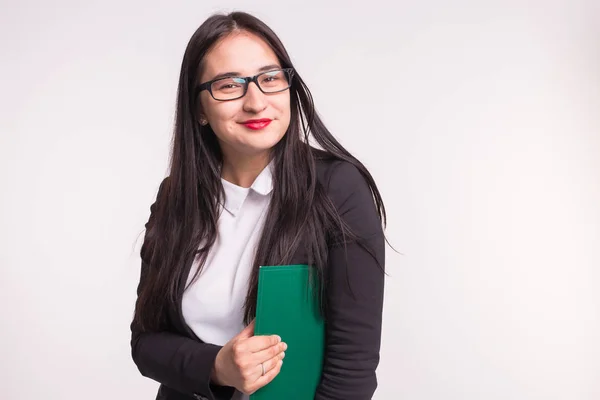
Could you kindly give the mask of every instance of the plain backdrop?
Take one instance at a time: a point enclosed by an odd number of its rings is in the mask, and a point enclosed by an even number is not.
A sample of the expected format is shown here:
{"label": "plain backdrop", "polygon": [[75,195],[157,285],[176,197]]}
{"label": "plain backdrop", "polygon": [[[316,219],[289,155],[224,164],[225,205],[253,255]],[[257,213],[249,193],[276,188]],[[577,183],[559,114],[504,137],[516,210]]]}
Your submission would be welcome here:
{"label": "plain backdrop", "polygon": [[0,398],[10,400],[54,399],[59,400],[154,399],[158,384],[141,376],[130,358],[129,330],[139,272],[141,235],[159,184],[167,170],[177,84],[183,52],[191,35],[212,12],[242,10],[256,14],[277,32],[313,93],[318,111],[329,128],[373,172],[389,211],[388,238],[398,253],[388,247],[383,339],[375,400],[591,400],[600,398],[600,24],[600,1],[371,1],[367,2],[203,1],[2,1],[0,12]]}

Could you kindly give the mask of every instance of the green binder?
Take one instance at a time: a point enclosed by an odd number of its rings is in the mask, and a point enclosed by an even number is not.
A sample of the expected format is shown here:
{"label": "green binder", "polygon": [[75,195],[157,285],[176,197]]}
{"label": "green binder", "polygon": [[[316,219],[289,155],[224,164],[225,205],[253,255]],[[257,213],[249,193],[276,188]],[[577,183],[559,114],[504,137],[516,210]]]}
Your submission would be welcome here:
{"label": "green binder", "polygon": [[249,400],[313,400],[321,377],[325,343],[325,326],[319,312],[317,288],[316,282],[316,273],[311,273],[308,265],[286,265],[284,266],[261,266],[259,270],[259,278],[257,298],[257,308],[255,326],[255,335],[265,335],[278,334],[288,346],[280,372],[274,380],[251,395]]}

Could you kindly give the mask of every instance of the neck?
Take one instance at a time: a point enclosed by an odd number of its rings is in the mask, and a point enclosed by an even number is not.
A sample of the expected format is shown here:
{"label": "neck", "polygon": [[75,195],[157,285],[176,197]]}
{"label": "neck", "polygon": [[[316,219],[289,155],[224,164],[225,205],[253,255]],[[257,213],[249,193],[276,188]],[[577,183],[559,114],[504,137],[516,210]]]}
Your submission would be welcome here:
{"label": "neck", "polygon": [[244,155],[237,155],[234,157],[224,157],[221,172],[221,177],[227,181],[236,185],[246,188],[250,187],[261,172],[268,164],[270,160],[269,154],[263,154],[254,156]]}

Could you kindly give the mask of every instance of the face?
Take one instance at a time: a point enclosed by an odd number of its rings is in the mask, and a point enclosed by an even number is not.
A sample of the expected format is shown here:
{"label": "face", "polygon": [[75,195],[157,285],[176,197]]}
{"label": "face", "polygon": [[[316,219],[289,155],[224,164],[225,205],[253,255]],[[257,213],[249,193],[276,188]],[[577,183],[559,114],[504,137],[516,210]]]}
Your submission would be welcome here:
{"label": "face", "polygon": [[[236,100],[216,101],[206,89],[200,93],[200,107],[198,111],[199,119],[205,118],[219,140],[224,157],[234,157],[238,155],[251,156],[263,156],[268,154],[271,148],[281,140],[289,126],[290,120],[290,91],[286,90],[282,92],[265,94],[254,83],[250,83],[246,95]],[[260,73],[262,68],[271,65],[282,67],[275,54],[268,44],[260,38],[248,32],[241,32],[232,34],[220,40],[205,56],[199,82],[203,83],[214,79],[219,74],[236,71],[241,77],[252,76]],[[257,119],[271,119],[271,123],[261,129],[252,129],[243,122]]]}

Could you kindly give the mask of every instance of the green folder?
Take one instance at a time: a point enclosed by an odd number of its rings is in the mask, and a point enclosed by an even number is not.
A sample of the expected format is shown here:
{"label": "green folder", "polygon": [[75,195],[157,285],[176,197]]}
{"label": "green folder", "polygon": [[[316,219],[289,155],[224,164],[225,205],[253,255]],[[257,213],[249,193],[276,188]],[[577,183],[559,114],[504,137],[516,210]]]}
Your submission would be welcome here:
{"label": "green folder", "polygon": [[250,400],[313,400],[321,377],[325,343],[325,326],[319,312],[316,271],[311,272],[308,265],[286,265],[282,266],[261,266],[259,270],[255,335],[279,335],[288,346],[280,373],[268,384],[250,396]]}

